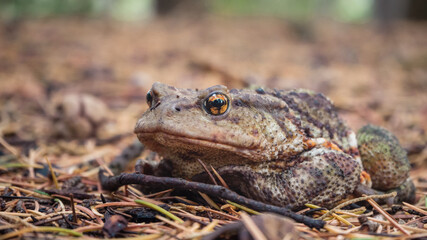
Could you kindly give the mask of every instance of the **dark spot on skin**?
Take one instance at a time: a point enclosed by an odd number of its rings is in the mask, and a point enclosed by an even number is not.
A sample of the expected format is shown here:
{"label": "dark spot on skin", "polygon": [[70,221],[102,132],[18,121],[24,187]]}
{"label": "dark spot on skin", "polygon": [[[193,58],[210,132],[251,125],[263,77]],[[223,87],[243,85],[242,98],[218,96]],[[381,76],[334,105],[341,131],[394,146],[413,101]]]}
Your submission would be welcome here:
{"label": "dark spot on skin", "polygon": [[175,107],[175,110],[179,112],[182,110],[178,107]]}
{"label": "dark spot on skin", "polygon": [[315,179],[323,177],[323,174],[321,170],[315,167],[310,167],[309,170],[309,174],[315,178]]}
{"label": "dark spot on skin", "polygon": [[240,91],[237,89],[231,89],[230,92],[232,94],[236,94]]}
{"label": "dark spot on skin", "polygon": [[346,152],[349,154],[354,157],[359,156],[360,156],[359,150],[356,148],[353,147],[351,148]]}
{"label": "dark spot on skin", "polygon": [[326,130],[327,130],[329,134],[329,138],[332,139],[333,139],[334,136],[333,135],[334,131],[329,124],[330,123],[326,123],[324,126]]}
{"label": "dark spot on skin", "polygon": [[258,130],[257,129],[253,129],[251,132],[252,135],[257,136],[258,136]]}
{"label": "dark spot on skin", "polygon": [[256,93],[261,94],[265,94],[265,92],[263,88],[258,88],[254,91],[256,91]]}
{"label": "dark spot on skin", "polygon": [[264,114],[264,112],[260,112],[260,113],[256,115],[260,115],[262,120],[262,121],[266,120],[266,118]]}
{"label": "dark spot on skin", "polygon": [[306,161],[311,160],[307,157],[302,157],[298,155],[296,156],[289,156],[287,160],[280,165],[276,164],[271,166],[274,170],[279,170],[284,171],[291,170],[293,177],[297,177],[297,174],[291,169],[298,169],[299,167],[298,165]]}
{"label": "dark spot on skin", "polygon": [[295,125],[299,128],[301,128],[301,120],[294,115],[289,113],[287,113],[286,115],[285,113],[285,118],[289,120]]}
{"label": "dark spot on skin", "polygon": [[[338,147],[338,148],[342,150],[343,149],[342,145],[335,141],[336,140],[332,140],[330,141]],[[348,154],[347,151],[346,153]]]}
{"label": "dark spot on skin", "polygon": [[311,133],[311,129],[309,127],[305,127],[304,130],[305,135],[309,137],[313,137],[313,135]]}
{"label": "dark spot on skin", "polygon": [[[195,152],[191,154],[189,154],[189,152],[187,153],[180,153],[178,154],[179,158],[183,160],[184,161],[193,163],[195,161],[193,157],[194,156],[202,156],[198,153],[195,153]],[[193,154],[198,154],[196,155],[191,155]]]}
{"label": "dark spot on skin", "polygon": [[301,93],[291,92],[291,95],[293,95],[297,96],[302,99],[306,101],[311,97],[308,93],[304,92]]}
{"label": "dark spot on skin", "polygon": [[176,95],[176,98],[179,98],[179,95]]}
{"label": "dark spot on skin", "polygon": [[248,106],[239,99],[237,99],[232,101],[232,105],[236,107],[239,107]]}
{"label": "dark spot on skin", "polygon": [[203,154],[195,151],[188,151],[188,154],[191,156],[195,156],[199,157],[203,156]]}
{"label": "dark spot on skin", "polygon": [[227,120],[234,124],[238,124],[240,122],[240,118],[238,117],[234,117],[236,116],[227,118]]}
{"label": "dark spot on skin", "polygon": [[64,108],[63,104],[58,105],[56,106],[56,110],[59,114],[63,114],[64,112]]}
{"label": "dark spot on skin", "polygon": [[284,122],[281,118],[280,120],[280,116],[275,115],[277,114],[273,114],[271,115],[275,121],[280,127],[282,130],[287,136],[288,137],[289,137],[288,134],[288,132]]}

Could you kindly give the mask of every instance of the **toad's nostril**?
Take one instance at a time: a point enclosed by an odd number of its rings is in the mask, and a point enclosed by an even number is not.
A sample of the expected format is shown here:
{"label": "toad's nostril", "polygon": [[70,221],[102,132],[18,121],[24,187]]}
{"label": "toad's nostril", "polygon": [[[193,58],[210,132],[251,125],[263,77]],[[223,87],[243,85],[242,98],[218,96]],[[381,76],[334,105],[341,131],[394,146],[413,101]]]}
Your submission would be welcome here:
{"label": "toad's nostril", "polygon": [[181,108],[179,107],[175,107],[175,110],[179,112],[180,110],[181,112]]}

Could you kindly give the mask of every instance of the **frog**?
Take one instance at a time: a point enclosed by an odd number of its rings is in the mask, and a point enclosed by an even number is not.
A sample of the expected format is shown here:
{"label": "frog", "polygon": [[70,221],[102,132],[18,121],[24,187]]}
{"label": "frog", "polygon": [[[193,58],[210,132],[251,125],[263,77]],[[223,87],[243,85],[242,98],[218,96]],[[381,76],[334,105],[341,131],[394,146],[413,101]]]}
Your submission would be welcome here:
{"label": "frog", "polygon": [[137,121],[134,131],[141,144],[163,157],[161,161],[144,160],[144,173],[160,176],[172,176],[200,182],[210,182],[207,166],[213,168],[226,183],[230,189],[242,195],[265,203],[297,209],[309,203],[325,207],[331,207],[354,194],[359,185],[382,192],[397,190],[405,193],[399,195],[401,200],[412,201],[414,197],[414,186],[409,176],[410,166],[406,153],[395,136],[386,129],[372,125],[363,126],[357,134],[341,119],[332,101],[321,93],[305,89],[282,90],[270,88],[229,89],[221,84],[204,89],[183,89],[157,82],[152,85],[146,96],[148,108]]}

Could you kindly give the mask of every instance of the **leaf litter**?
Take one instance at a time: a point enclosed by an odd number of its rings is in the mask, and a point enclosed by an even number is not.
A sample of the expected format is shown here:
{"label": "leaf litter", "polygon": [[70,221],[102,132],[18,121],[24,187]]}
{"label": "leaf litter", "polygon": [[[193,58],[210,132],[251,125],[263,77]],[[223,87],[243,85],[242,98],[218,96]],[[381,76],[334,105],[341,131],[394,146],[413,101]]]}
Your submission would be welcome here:
{"label": "leaf litter", "polygon": [[[156,20],[143,27],[109,22],[103,23],[87,20],[65,19],[54,21],[24,21],[17,26],[1,24],[0,45],[5,46],[0,55],[0,77],[7,80],[0,81],[0,212],[0,240],[21,237],[99,238],[156,239],[214,239],[219,236],[261,239],[300,239],[384,238],[399,237],[409,239],[427,238],[427,148],[426,67],[427,51],[419,46],[427,46],[425,27],[422,23],[397,23],[394,32],[378,34],[373,25],[363,29],[334,24],[328,28],[321,24],[313,23],[313,40],[301,39],[290,24],[272,19],[261,21],[246,19],[235,21],[225,18],[206,17],[197,23],[189,25],[191,20]],[[145,149],[140,156],[132,131],[137,118],[146,108],[144,101],[146,92],[154,81],[161,81],[177,86],[202,88],[217,84],[225,84],[232,87],[244,87],[254,84],[280,88],[304,87],[323,92],[334,100],[341,115],[355,129],[369,122],[386,127],[395,133],[408,151],[413,168],[411,175],[417,188],[417,201],[413,204],[380,205],[371,197],[364,197],[344,203],[337,208],[329,209],[308,204],[295,214],[326,222],[322,227],[314,228],[250,206],[211,193],[209,188],[179,190],[168,187],[146,194],[133,185],[121,185],[113,192],[103,190],[98,174],[101,169],[111,176],[120,174],[119,168],[131,175],[137,158],[151,158],[157,161],[159,157]],[[227,190],[227,183],[209,166],[203,166],[218,186]],[[232,44],[236,38],[253,40],[241,42],[238,49]],[[52,38],[46,41],[45,32],[53,33]],[[209,32],[211,41],[201,37]],[[191,38],[193,47],[189,49],[187,43]],[[173,41],[168,38],[171,34],[178,37]],[[361,36],[371,41],[357,41]],[[258,36],[277,36],[266,39]],[[346,37],[339,33],[346,29]]]}

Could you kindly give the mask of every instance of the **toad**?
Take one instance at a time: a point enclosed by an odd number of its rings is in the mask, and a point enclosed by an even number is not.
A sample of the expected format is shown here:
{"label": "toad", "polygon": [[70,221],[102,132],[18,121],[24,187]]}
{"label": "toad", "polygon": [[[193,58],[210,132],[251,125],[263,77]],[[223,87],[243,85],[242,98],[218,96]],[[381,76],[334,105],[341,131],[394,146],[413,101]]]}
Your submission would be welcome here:
{"label": "toad", "polygon": [[363,127],[356,135],[338,115],[331,101],[322,94],[303,89],[291,90],[282,90],[261,88],[255,89],[229,89],[220,85],[201,90],[182,89],[155,82],[147,95],[148,109],[137,122],[135,132],[140,142],[163,157],[162,162],[145,161],[147,173],[158,175],[179,177],[197,181],[209,181],[207,174],[198,159],[208,166],[212,166],[233,190],[243,195],[262,202],[293,208],[302,207],[306,202],[326,207],[330,207],[352,194],[360,184],[382,191],[406,189],[405,194],[401,194],[401,199],[409,201],[414,198],[414,186],[409,177],[410,166],[405,151],[400,145],[396,137],[385,129],[370,125]]}

